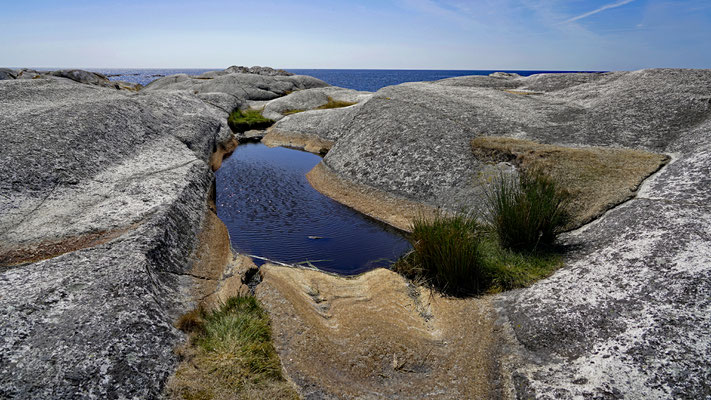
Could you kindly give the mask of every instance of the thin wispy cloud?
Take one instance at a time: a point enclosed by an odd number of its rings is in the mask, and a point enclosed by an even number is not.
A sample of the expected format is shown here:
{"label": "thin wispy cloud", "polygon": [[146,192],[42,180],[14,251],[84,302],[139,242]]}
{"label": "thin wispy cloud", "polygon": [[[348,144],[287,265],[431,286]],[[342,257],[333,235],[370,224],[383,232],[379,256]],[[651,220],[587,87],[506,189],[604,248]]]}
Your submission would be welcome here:
{"label": "thin wispy cloud", "polygon": [[607,4],[599,8],[583,14],[576,16],[565,21],[562,23],[569,23],[577,21],[588,17],[609,9],[617,8],[618,7],[623,6],[632,2],[636,0],[623,0],[616,3]]}
{"label": "thin wispy cloud", "polygon": [[401,0],[400,3],[409,9],[431,16],[446,19],[457,23],[464,28],[473,24],[473,22],[470,17],[464,14],[454,6],[453,9],[449,8],[438,2],[431,0]]}

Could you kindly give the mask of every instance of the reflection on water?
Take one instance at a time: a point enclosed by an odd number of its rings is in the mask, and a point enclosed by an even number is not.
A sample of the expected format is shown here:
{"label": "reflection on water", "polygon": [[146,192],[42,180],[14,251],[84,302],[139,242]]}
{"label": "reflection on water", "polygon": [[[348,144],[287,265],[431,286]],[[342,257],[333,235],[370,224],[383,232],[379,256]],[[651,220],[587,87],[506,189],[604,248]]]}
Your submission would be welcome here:
{"label": "reflection on water", "polygon": [[269,148],[261,144],[240,145],[232,156],[224,161],[217,173],[217,207],[218,215],[228,228],[233,246],[237,251],[288,263],[302,263],[309,261],[320,269],[349,275],[356,274],[381,266],[387,266],[411,247],[401,234],[346,207],[319,193],[309,185],[304,175],[321,160],[320,156],[284,148]]}

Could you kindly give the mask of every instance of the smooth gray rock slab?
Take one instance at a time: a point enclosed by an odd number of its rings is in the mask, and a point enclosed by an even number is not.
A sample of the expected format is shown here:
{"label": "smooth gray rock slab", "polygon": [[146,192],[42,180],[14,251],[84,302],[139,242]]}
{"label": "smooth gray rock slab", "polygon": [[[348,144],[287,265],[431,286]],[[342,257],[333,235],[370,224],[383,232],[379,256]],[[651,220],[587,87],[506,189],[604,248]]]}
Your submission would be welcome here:
{"label": "smooth gray rock slab", "polygon": [[198,93],[196,96],[205,102],[229,114],[230,113],[245,106],[245,100],[237,96],[225,93],[218,93],[220,92],[213,93],[209,92],[207,93]]}
{"label": "smooth gray rock slab", "polygon": [[499,72],[495,72],[490,74],[489,73],[489,77],[496,78],[510,79],[511,78],[518,78],[522,76],[516,73]]}
{"label": "smooth gray rock slab", "polygon": [[328,103],[330,98],[331,100],[352,103],[359,103],[367,100],[372,97],[372,93],[334,87],[327,87],[323,88],[318,88],[301,90],[270,101],[264,106],[263,115],[267,118],[277,121],[285,117],[284,112],[295,110],[307,111],[317,108]]}
{"label": "smooth gray rock slab", "polygon": [[578,249],[568,255],[566,267],[551,277],[527,289],[504,295],[499,301],[521,345],[521,358],[526,361],[513,371],[521,397],[528,393],[536,398],[570,398],[615,396],[629,398],[662,399],[674,398],[701,399],[711,395],[708,385],[711,374],[711,337],[711,236],[711,208],[638,198],[612,211],[588,228],[570,235],[566,241],[569,246]]}
{"label": "smooth gray rock slab", "polygon": [[[582,74],[546,74],[527,77],[461,77],[426,83],[409,83],[382,89],[345,119],[333,122],[335,144],[323,161],[347,179],[437,206],[477,206],[482,200],[477,177],[486,167],[471,155],[470,140],[481,135],[514,137],[561,145],[624,147],[671,154],[674,161],[644,183],[634,199],[617,207],[582,229],[562,236],[567,249],[565,267],[536,285],[494,297],[503,324],[512,334],[508,364],[517,398],[565,399],[580,398],[711,399],[711,235],[711,70],[659,70]],[[275,128],[292,123],[297,114],[276,123]],[[305,112],[300,125],[308,126]]]}
{"label": "smooth gray rock slab", "polygon": [[348,124],[332,126],[335,136],[340,138],[324,160],[327,164],[346,178],[439,206],[449,202],[464,205],[478,202],[475,198],[468,198],[479,164],[471,155],[469,140],[482,135],[524,138],[552,144],[638,148],[662,153],[680,135],[705,120],[711,112],[709,101],[711,70],[643,70],[600,74],[545,74],[522,78],[499,78],[479,76],[453,78],[435,82],[411,83],[383,88],[361,106]]}
{"label": "smooth gray rock slab", "polygon": [[41,76],[40,72],[30,69],[21,69],[17,71],[17,79],[35,79]]}
{"label": "smooth gray rock slab", "polygon": [[[192,306],[190,267],[214,175],[207,161],[219,143],[228,140],[232,135],[226,124],[227,113],[185,93],[144,93],[138,94],[74,82],[64,78],[0,81],[0,196],[0,255],[15,248],[42,248],[43,244],[60,243],[45,260],[17,265],[0,265],[0,399],[51,399],[159,398],[163,385],[178,361],[172,350],[185,336],[173,327],[173,321]],[[81,246],[83,239],[99,233],[111,234],[106,240]]]}
{"label": "smooth gray rock slab", "polygon": [[76,82],[100,86],[110,86],[111,84],[107,77],[101,74],[82,70],[58,70],[47,73],[47,75],[66,78],[70,79]]}
{"label": "smooth gray rock slab", "polygon": [[17,75],[17,71],[6,68],[0,68],[0,80],[16,79]]}
{"label": "smooth gray rock slab", "polygon": [[292,134],[308,136],[316,136],[326,140],[335,141],[340,139],[343,127],[350,123],[354,115],[356,115],[361,105],[348,106],[350,107],[321,110],[312,110],[289,115],[278,121],[272,126],[271,130]]}

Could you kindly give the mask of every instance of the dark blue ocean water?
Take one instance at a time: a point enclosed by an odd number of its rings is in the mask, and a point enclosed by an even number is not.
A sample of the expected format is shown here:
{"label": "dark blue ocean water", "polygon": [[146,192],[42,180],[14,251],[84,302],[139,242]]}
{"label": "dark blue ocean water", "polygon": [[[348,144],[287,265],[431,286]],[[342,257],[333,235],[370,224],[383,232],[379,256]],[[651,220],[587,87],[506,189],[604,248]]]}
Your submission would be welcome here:
{"label": "dark blue ocean water", "polygon": [[[320,79],[332,85],[351,89],[367,91],[376,91],[383,87],[407,82],[426,81],[431,81],[459,76],[476,75],[487,75],[496,71],[513,72],[526,76],[538,73],[553,73],[574,72],[578,71],[508,70],[368,70],[346,69],[290,69],[289,71],[296,74],[309,75]],[[212,69],[92,69],[92,71],[109,75],[110,80],[121,80],[145,85],[160,77],[180,73],[191,75],[199,75]]]}

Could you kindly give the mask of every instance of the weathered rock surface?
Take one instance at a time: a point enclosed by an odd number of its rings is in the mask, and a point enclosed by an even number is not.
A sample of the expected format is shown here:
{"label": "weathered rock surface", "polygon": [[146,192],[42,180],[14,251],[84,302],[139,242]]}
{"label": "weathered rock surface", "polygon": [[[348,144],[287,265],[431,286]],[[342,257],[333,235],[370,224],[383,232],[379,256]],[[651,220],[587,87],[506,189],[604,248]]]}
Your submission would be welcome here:
{"label": "weathered rock surface", "polygon": [[0,80],[15,79],[16,79],[17,75],[17,71],[6,68],[0,68]]}
{"label": "weathered rock surface", "polygon": [[[285,146],[303,149],[307,151],[319,154],[326,154],[340,137],[341,129],[358,112],[359,106],[372,97],[373,93],[333,87],[299,91],[271,101],[265,104],[263,113],[265,117],[278,121],[269,130],[263,141],[268,146]],[[344,102],[344,104],[354,103],[350,106],[335,108],[317,109],[331,101]],[[301,111],[290,115],[290,111]]]}
{"label": "weathered rock surface", "polygon": [[0,68],[0,80],[15,79],[49,79],[57,77],[69,79],[81,83],[110,88],[136,91],[140,89],[141,85],[133,83],[120,81],[110,81],[105,75],[97,73],[81,70],[68,70],[46,71],[39,72],[31,69],[12,70],[5,68]]}
{"label": "weathered rock surface", "polygon": [[[672,162],[643,183],[636,196],[585,227],[565,235],[566,266],[551,277],[525,289],[481,299],[455,300],[420,292],[390,271],[377,270],[350,280],[315,272],[268,266],[256,292],[272,315],[277,346],[288,374],[308,398],[479,398],[511,396],[521,398],[711,398],[711,196],[711,70],[645,70],[599,74],[467,77],[386,87],[361,104],[340,109],[307,111],[281,119],[267,134],[330,150],[313,181],[339,185],[332,194],[373,196],[370,190],[387,195],[367,204],[374,209],[385,204],[473,205],[478,195],[477,175],[492,167],[472,153],[471,140],[483,136],[501,136],[566,147],[620,147],[672,155]],[[231,292],[245,291],[242,279],[250,261],[224,251],[224,231],[206,208],[216,153],[225,152],[233,136],[225,124],[226,113],[251,101],[268,101],[293,90],[327,85],[305,77],[235,73],[166,77],[137,94],[77,83],[64,77],[47,77],[25,69],[14,79],[0,81],[0,221],[0,398],[156,398],[176,363],[173,346],[183,338],[171,323],[195,298],[218,301]]]}
{"label": "weathered rock surface", "polygon": [[30,69],[21,69],[17,71],[17,79],[34,79],[40,76],[41,75],[38,71]]}
{"label": "weathered rock surface", "polygon": [[289,111],[306,111],[314,109],[324,105],[330,101],[334,101],[354,104],[362,102],[372,97],[372,93],[353,90],[335,87],[328,87],[324,88],[317,88],[298,91],[277,99],[269,101],[265,106],[262,114],[267,118],[277,121],[285,117]]}
{"label": "weathered rock surface", "polygon": [[199,75],[199,78],[205,78],[209,79],[224,75],[237,73],[246,74],[253,74],[267,76],[293,76],[293,73],[280,69],[274,69],[270,67],[252,66],[254,67],[232,66],[224,70],[213,71],[209,71]]}
{"label": "weathered rock surface", "polygon": [[209,160],[214,151],[233,136],[226,124],[226,113],[186,93],[155,93],[135,94],[56,78],[0,81],[0,199],[0,398],[22,399],[129,398],[156,398],[178,362],[172,348],[184,338],[171,323],[192,304],[191,288],[197,279],[190,274],[204,220],[213,177]]}
{"label": "weathered rock surface", "polygon": [[[527,77],[460,77],[432,83],[410,83],[382,89],[343,120],[333,122],[335,143],[323,161],[326,167],[341,178],[414,201],[438,205],[473,205],[477,201],[476,178],[486,166],[469,148],[471,140],[484,135],[524,139],[552,145],[619,147],[673,155],[673,161],[643,184],[636,197],[604,214],[598,221],[563,237],[570,249],[566,256],[566,266],[550,278],[528,288],[493,297],[501,322],[510,329],[510,339],[515,343],[505,361],[518,398],[711,398],[711,329],[711,207],[711,70],[646,70],[597,74],[550,74]],[[280,123],[300,122],[289,117]]]}
{"label": "weathered rock surface", "polygon": [[711,235],[711,209],[708,205],[711,197],[711,120],[680,131],[666,150],[677,154],[677,159],[648,181],[634,199],[611,211],[599,220],[569,235],[565,241],[573,250],[567,257],[567,266],[550,278],[527,289],[506,294],[497,300],[501,313],[509,318],[515,337],[521,345],[513,373],[520,397],[557,398],[589,397],[667,399],[698,399],[711,397],[711,357]]}
{"label": "weathered rock surface", "polygon": [[100,86],[109,85],[110,83],[107,77],[102,74],[80,70],[58,70],[47,73],[47,75],[52,76],[67,78],[72,80],[76,82]]}
{"label": "weathered rock surface", "polygon": [[[662,153],[680,132],[704,120],[708,113],[708,71],[646,70],[642,71],[601,74],[553,74],[524,78],[506,79],[487,77],[459,77],[432,83],[410,83],[382,89],[360,107],[350,120],[340,127],[334,127],[340,137],[324,162],[346,178],[432,204],[469,203],[477,191],[472,186],[481,163],[466,148],[470,140],[480,135],[517,137],[549,144],[627,147]],[[539,95],[510,93],[514,89],[546,92]]]}
{"label": "weathered rock surface", "polygon": [[348,107],[323,110],[315,110],[294,114],[282,119],[268,129],[268,133],[265,137],[264,143],[268,145],[285,146],[300,148],[317,153],[328,151],[340,137],[340,128],[356,115],[361,104]]}
{"label": "weathered rock surface", "polygon": [[241,104],[246,105],[247,100],[270,100],[283,96],[289,92],[313,88],[330,86],[328,84],[318,79],[309,76],[249,73],[243,73],[231,67],[224,71],[217,71],[213,73],[207,73],[197,77],[192,77],[185,74],[172,75],[155,80],[141,90],[148,92],[155,91],[187,91],[194,94],[220,93],[234,96],[242,100]]}

